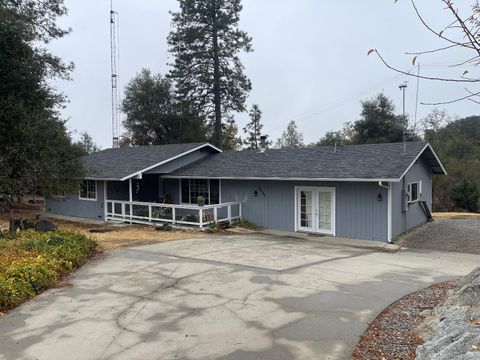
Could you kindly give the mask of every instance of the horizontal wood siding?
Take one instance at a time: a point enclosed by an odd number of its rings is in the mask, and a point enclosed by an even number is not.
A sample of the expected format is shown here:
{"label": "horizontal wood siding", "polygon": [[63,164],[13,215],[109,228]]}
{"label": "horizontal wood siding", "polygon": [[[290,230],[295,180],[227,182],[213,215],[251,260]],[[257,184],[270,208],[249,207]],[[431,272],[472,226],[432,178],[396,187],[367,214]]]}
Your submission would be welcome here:
{"label": "horizontal wood siding", "polygon": [[[295,186],[336,187],[336,236],[385,241],[387,237],[387,190],[378,186],[378,183],[332,182],[269,181],[253,180],[222,180],[222,202],[235,201],[242,201],[242,217],[260,226],[270,228],[291,231],[295,231]],[[377,200],[378,194],[382,194],[382,201]]]}
{"label": "horizontal wood siding", "polygon": [[97,181],[97,201],[87,200],[81,200],[78,193],[71,194],[63,198],[54,198],[45,200],[45,210],[52,213],[71,216],[100,220],[104,219],[104,181]]}

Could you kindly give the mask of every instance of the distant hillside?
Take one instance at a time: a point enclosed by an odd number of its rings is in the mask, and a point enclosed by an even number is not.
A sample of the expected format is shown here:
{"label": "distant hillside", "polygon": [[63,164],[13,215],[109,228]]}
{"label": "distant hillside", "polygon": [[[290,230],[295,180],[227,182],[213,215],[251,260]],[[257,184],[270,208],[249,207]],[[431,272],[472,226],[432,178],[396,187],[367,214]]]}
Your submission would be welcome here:
{"label": "distant hillside", "polygon": [[434,211],[444,211],[453,210],[455,206],[451,199],[451,192],[454,187],[466,180],[475,184],[480,191],[480,116],[470,116],[450,123],[436,132],[430,135],[430,140],[446,169],[448,173],[448,177],[439,177],[434,180]]}

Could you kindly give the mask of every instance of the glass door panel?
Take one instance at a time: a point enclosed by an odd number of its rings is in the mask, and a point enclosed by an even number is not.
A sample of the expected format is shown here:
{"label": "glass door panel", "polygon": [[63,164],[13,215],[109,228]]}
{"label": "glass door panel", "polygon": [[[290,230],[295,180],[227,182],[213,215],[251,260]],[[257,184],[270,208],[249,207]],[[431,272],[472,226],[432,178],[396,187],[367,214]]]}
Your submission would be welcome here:
{"label": "glass door panel", "polygon": [[314,192],[309,190],[300,190],[299,193],[299,225],[298,223],[300,229],[313,230],[314,228],[314,215],[313,217],[314,209],[314,201],[313,203]]}
{"label": "glass door panel", "polygon": [[317,224],[317,231],[324,232],[331,232],[332,228],[332,192],[328,191],[319,191],[318,194],[318,205],[317,203],[318,208],[317,217],[318,215]]}

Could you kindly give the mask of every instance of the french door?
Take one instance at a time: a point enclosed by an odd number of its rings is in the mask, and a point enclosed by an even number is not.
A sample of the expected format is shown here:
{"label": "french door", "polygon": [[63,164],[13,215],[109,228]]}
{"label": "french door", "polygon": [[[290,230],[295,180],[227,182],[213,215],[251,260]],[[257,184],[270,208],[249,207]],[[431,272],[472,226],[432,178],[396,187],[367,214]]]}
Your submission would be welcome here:
{"label": "french door", "polygon": [[299,187],[296,189],[297,207],[297,230],[304,231],[322,233],[335,235],[335,188],[319,187]]}

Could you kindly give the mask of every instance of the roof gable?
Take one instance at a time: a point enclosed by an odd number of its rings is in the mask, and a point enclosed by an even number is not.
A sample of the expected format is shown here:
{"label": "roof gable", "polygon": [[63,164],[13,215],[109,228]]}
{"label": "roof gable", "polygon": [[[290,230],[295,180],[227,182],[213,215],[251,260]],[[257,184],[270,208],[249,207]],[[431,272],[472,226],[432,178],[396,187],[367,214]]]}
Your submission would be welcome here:
{"label": "roof gable", "polygon": [[214,153],[222,151],[212,145],[207,143],[189,143],[187,144],[174,144],[116,148],[103,150],[84,157],[83,159],[86,171],[86,178],[102,180],[124,180],[136,176],[167,163],[201,149],[209,148]]}

